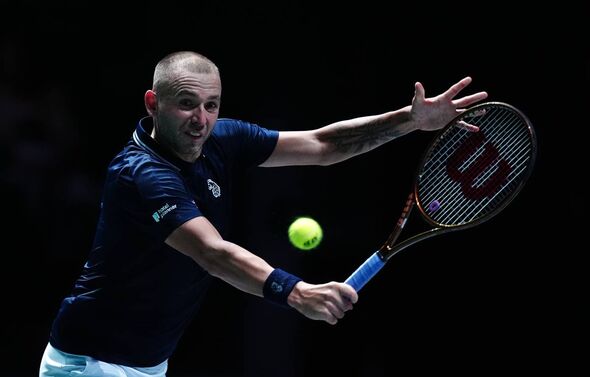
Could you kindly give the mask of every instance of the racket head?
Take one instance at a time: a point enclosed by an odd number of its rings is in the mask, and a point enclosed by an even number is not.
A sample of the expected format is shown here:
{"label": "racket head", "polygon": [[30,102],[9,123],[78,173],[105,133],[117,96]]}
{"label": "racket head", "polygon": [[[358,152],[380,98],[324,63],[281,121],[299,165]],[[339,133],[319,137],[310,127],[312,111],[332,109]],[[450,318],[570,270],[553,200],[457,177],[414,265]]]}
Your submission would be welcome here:
{"label": "racket head", "polygon": [[[537,152],[537,140],[532,124],[525,114],[513,106],[503,102],[487,102],[472,107],[464,111],[439,132],[424,154],[416,174],[414,192],[417,206],[423,217],[433,226],[449,230],[471,227],[488,220],[503,210],[518,194],[530,176],[534,166]],[[460,121],[479,126],[479,132],[473,132],[456,126]]]}

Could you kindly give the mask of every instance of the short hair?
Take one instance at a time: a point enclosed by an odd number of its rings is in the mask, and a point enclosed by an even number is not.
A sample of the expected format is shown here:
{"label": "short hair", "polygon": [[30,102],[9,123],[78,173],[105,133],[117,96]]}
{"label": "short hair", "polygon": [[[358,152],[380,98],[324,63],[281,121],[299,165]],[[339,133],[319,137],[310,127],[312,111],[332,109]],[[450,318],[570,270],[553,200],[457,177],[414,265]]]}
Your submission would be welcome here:
{"label": "short hair", "polygon": [[154,72],[152,88],[155,92],[165,95],[169,88],[169,82],[181,71],[187,71],[195,73],[213,73],[219,75],[219,69],[212,61],[203,55],[192,51],[179,51],[168,54],[157,63]]}

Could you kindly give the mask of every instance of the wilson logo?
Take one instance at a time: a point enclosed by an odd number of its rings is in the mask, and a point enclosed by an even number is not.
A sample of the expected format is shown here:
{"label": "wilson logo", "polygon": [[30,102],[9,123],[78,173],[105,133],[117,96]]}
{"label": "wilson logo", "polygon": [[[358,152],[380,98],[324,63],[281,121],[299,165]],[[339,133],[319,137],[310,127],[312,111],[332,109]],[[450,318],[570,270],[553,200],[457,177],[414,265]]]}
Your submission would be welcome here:
{"label": "wilson logo", "polygon": [[[506,160],[502,159],[496,147],[491,143],[485,143],[486,139],[485,134],[481,131],[476,133],[472,133],[468,138],[449,158],[446,167],[449,177],[461,185],[461,190],[467,199],[480,200],[486,197],[492,197],[501,187],[506,181],[508,176],[512,169]],[[459,167],[469,160],[472,160],[465,169],[461,171]],[[482,146],[484,148],[479,155],[474,158],[475,155]],[[488,175],[482,183],[477,182],[486,174]],[[488,173],[495,168],[494,172],[490,174]]]}

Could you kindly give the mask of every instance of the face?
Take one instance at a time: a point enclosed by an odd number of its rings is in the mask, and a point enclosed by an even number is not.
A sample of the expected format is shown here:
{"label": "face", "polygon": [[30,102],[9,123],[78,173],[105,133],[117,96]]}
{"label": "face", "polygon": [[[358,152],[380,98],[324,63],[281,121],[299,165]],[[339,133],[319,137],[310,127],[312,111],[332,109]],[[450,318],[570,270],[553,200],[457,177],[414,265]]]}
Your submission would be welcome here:
{"label": "face", "polygon": [[221,92],[221,84],[219,76],[214,73],[204,73],[182,72],[173,79],[165,93],[156,93],[150,90],[146,94],[145,99],[148,112],[154,119],[154,129],[151,136],[164,146],[172,151],[183,160],[193,163],[200,155],[204,143],[211,133],[218,118]]}

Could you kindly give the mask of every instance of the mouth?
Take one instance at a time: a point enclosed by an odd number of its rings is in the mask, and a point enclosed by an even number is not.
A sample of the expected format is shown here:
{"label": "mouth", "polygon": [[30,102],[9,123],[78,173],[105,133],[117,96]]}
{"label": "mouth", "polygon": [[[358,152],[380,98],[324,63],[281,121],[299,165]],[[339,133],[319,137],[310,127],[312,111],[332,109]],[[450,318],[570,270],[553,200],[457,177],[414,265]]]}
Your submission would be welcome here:
{"label": "mouth", "polygon": [[199,131],[193,130],[194,131],[185,132],[185,134],[191,138],[193,140],[197,140],[203,137],[203,133]]}

